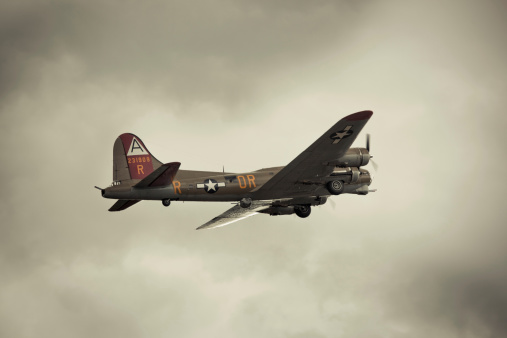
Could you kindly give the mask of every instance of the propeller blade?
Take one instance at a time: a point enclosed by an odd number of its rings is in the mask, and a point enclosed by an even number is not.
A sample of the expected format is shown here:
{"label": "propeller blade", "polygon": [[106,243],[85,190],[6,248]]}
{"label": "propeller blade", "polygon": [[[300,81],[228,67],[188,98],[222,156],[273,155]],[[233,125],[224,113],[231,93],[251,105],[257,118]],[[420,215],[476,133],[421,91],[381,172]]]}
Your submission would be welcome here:
{"label": "propeller blade", "polygon": [[366,134],[366,148],[368,151],[369,153],[370,151],[370,134]]}
{"label": "propeller blade", "polygon": [[336,204],[334,200],[330,198],[328,198],[328,202],[329,201],[331,206],[334,211],[336,207]]}
{"label": "propeller blade", "polygon": [[378,164],[372,159],[370,159],[370,163],[371,163],[375,171],[378,171]]}

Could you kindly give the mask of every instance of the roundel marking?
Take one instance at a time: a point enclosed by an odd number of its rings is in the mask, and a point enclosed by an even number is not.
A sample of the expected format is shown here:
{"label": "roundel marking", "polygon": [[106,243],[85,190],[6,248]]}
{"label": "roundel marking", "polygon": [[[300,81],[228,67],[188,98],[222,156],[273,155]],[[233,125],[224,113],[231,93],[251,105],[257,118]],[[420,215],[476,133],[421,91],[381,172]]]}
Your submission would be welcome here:
{"label": "roundel marking", "polygon": [[353,126],[348,126],[343,129],[343,130],[335,132],[330,135],[330,137],[333,141],[333,144],[339,143],[341,140],[350,136],[353,134],[352,127]]}
{"label": "roundel marking", "polygon": [[218,191],[218,183],[216,180],[212,179],[208,179],[204,181],[204,188],[207,193],[214,193]]}

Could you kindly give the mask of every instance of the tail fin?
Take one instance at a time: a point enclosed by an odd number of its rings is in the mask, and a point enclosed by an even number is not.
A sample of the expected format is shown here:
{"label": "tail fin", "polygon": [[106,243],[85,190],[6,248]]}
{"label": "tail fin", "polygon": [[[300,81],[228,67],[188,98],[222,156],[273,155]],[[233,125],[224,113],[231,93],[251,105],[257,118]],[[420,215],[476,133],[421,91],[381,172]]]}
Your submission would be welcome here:
{"label": "tail fin", "polygon": [[113,181],[121,181],[135,179],[143,179],[149,175],[163,164],[152,156],[140,138],[131,133],[124,133],[117,138],[114,144],[113,153]]}

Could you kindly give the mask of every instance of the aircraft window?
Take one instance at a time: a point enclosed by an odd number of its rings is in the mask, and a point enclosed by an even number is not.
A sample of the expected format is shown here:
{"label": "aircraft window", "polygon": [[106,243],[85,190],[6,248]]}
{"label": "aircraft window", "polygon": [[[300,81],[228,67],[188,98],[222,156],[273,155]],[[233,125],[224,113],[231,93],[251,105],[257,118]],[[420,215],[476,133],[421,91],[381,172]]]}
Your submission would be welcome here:
{"label": "aircraft window", "polygon": [[229,181],[231,183],[238,182],[237,177],[238,176],[233,175],[231,176],[225,176],[225,180]]}

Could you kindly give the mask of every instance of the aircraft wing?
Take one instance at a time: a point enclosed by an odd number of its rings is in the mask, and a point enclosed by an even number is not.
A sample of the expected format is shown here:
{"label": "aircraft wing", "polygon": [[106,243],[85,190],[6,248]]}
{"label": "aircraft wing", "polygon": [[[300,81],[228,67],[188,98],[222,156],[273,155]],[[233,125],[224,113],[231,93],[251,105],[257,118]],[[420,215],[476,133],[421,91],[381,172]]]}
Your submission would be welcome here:
{"label": "aircraft wing", "polygon": [[371,111],[362,111],[347,116],[340,120],[304,151],[261,187],[256,192],[256,198],[272,198],[276,196],[282,196],[288,193],[310,193],[316,189],[316,185],[308,185],[298,184],[298,182],[315,179],[327,176],[331,173],[334,167],[332,162],[343,156],[348,150],[359,133],[373,114]]}
{"label": "aircraft wing", "polygon": [[223,226],[231,223],[236,222],[245,218],[252,216],[256,214],[260,211],[266,209],[271,205],[271,201],[253,201],[251,206],[248,208],[242,208],[241,206],[237,205],[229,209],[220,215],[214,218],[208,222],[201,226],[195,230],[210,229]]}

